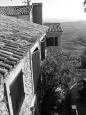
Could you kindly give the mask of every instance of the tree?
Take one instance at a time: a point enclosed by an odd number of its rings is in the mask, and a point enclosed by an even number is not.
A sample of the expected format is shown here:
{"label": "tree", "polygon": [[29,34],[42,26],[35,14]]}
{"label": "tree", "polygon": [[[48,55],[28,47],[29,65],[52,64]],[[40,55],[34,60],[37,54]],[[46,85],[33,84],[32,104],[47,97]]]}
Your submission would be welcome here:
{"label": "tree", "polygon": [[46,110],[50,108],[51,111],[54,105],[55,106],[60,106],[58,108],[61,106],[58,105],[61,104],[66,98],[66,96],[70,94],[70,90],[69,88],[71,87],[78,77],[77,76],[76,65],[76,61],[75,57],[73,60],[71,57],[71,55],[65,55],[61,52],[58,51],[58,48],[53,46],[54,47],[48,47],[47,50],[47,56],[41,67],[42,80],[43,84],[42,90],[44,93],[43,97],[44,97],[42,101],[43,102],[43,106],[42,106],[44,109],[43,109],[45,112],[44,115],[51,114],[49,113],[45,113],[50,111],[48,110],[49,111],[45,111],[45,105],[46,105]]}

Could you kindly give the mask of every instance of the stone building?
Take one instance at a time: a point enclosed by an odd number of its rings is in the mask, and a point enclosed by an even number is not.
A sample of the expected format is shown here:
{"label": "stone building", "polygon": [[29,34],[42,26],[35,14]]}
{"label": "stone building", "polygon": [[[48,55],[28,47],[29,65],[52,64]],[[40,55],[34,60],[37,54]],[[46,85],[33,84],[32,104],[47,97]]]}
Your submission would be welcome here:
{"label": "stone building", "polygon": [[60,23],[51,23],[48,25],[49,27],[46,34],[46,46],[56,46],[60,47],[61,45],[61,35],[63,31],[62,30]]}
{"label": "stone building", "polygon": [[[19,4],[17,6],[16,1],[14,6],[13,1],[17,0],[13,0],[11,6],[10,4],[10,0],[6,6],[2,6],[0,5],[0,16],[0,79],[1,83],[0,88],[0,115],[5,115],[3,114],[10,115],[37,115],[35,113],[37,106],[36,107],[37,99],[37,94],[36,96],[37,90],[38,80],[40,77],[40,64],[45,58],[45,46],[60,46],[60,38],[62,31],[60,25],[61,24],[51,24],[48,30],[48,27],[42,26],[42,3],[33,3],[32,5],[28,4],[29,5]],[[39,24],[34,24],[37,23]],[[40,24],[41,24],[41,25],[37,25]]]}
{"label": "stone building", "polygon": [[61,27],[60,23],[46,23],[48,24],[44,24],[49,27],[46,33],[46,45],[45,52],[45,56],[47,56],[49,49],[49,48],[53,46],[60,52],[62,51],[61,44],[61,36],[63,31]]}
{"label": "stone building", "polygon": [[43,50],[42,44],[45,39],[46,32],[48,28],[47,27],[32,23],[32,22],[27,21],[10,17],[2,15],[0,15],[0,115],[34,115],[34,111],[33,110],[35,105],[36,97],[37,83],[40,76],[40,64],[42,56],[44,52],[42,52]]}

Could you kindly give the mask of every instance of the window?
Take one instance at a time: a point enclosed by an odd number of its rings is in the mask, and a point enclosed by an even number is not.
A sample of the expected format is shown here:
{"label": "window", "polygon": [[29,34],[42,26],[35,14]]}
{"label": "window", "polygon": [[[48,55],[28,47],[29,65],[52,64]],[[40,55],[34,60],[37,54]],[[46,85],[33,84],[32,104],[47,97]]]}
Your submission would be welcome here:
{"label": "window", "polygon": [[46,38],[46,45],[49,46],[54,46],[54,38],[52,37],[48,37],[50,38]]}

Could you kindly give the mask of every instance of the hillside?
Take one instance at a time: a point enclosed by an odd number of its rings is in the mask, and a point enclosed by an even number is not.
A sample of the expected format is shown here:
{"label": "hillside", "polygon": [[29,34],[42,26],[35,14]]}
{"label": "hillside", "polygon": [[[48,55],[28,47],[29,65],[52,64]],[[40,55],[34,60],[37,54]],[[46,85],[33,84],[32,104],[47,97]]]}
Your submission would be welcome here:
{"label": "hillside", "polygon": [[61,23],[61,28],[62,26],[63,32],[61,42],[62,42],[61,45],[62,43],[62,48],[64,52],[70,52],[74,54],[81,54],[83,51],[86,45],[86,22],[84,21],[79,21],[77,22],[65,22]]}

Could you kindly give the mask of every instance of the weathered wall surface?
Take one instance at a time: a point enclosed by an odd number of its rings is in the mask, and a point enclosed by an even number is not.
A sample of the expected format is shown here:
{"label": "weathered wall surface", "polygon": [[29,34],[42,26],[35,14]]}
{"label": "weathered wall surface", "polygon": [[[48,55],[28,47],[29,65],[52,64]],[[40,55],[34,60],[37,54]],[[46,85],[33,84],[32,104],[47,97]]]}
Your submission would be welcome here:
{"label": "weathered wall surface", "polygon": [[30,53],[29,51],[25,57],[24,62],[24,67],[21,69],[23,69],[24,77],[24,82],[25,94],[26,94],[24,106],[22,113],[22,115],[28,115],[26,114],[31,115],[30,108],[33,97],[33,86],[32,75],[30,63],[31,63],[31,59],[29,58],[31,58]]}

